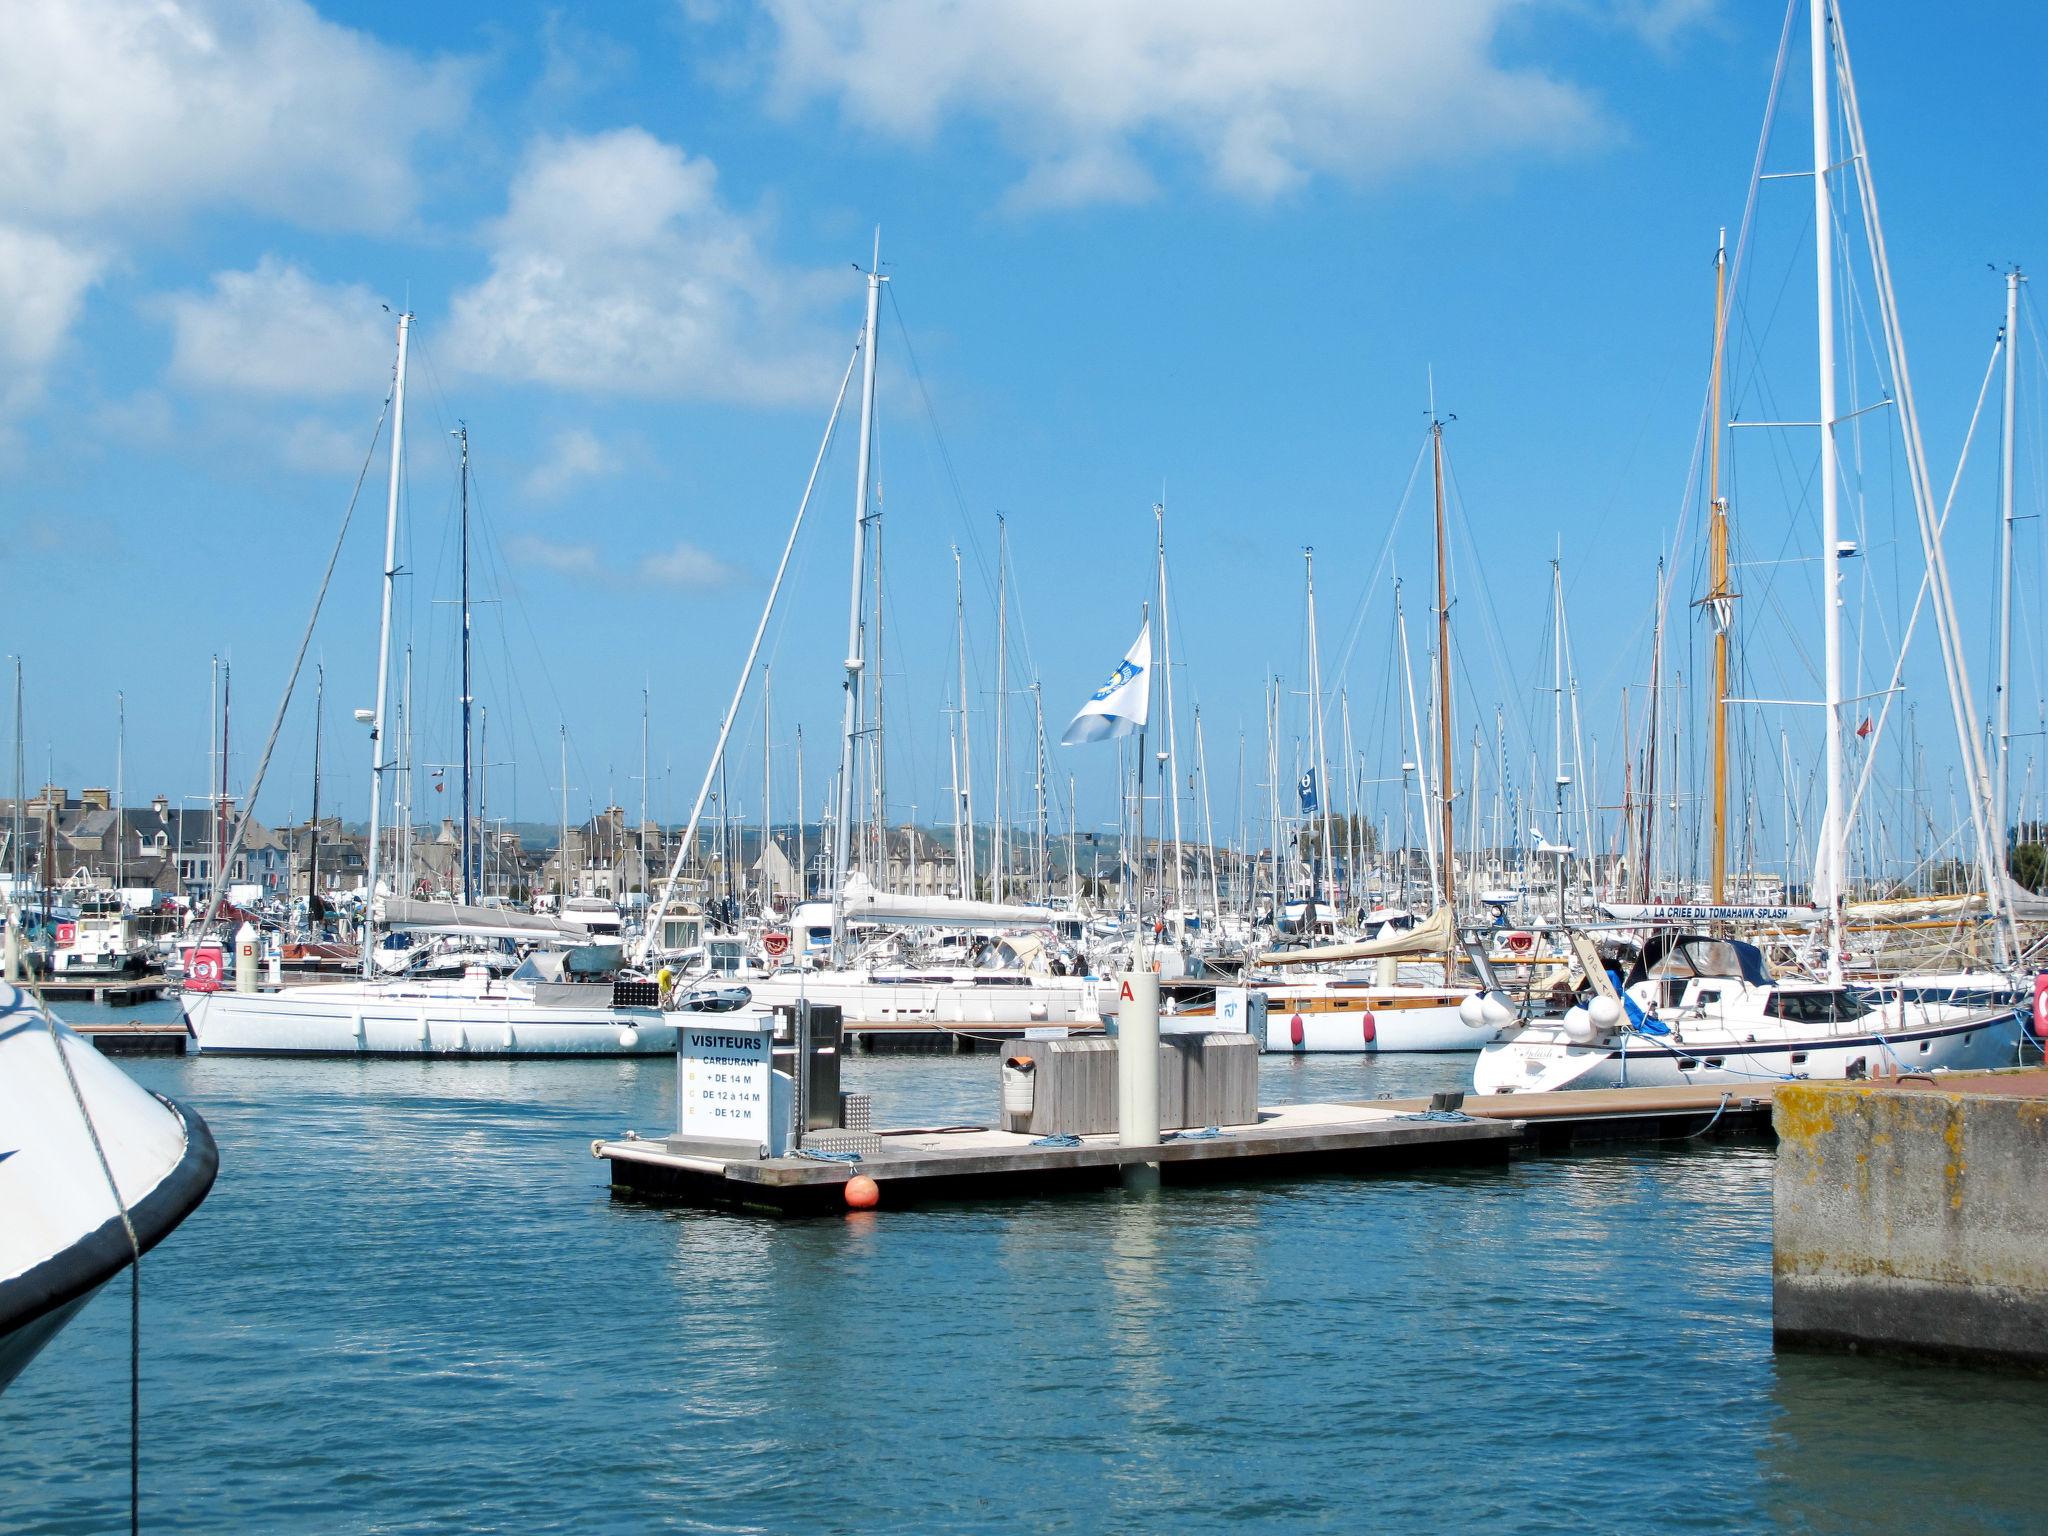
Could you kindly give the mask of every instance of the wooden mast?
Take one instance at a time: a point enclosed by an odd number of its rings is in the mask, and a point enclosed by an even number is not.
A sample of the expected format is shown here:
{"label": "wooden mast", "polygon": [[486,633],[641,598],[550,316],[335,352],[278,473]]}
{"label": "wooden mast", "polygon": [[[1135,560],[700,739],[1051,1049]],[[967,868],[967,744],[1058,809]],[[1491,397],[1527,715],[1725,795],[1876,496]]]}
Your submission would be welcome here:
{"label": "wooden mast", "polygon": [[1715,263],[1715,310],[1709,450],[1709,483],[1711,587],[1706,599],[1713,630],[1713,795],[1712,804],[1711,899],[1716,905],[1726,902],[1728,764],[1727,724],[1729,633],[1732,626],[1732,603],[1737,594],[1729,587],[1729,533],[1726,502],[1720,493],[1723,367],[1726,328],[1725,303],[1726,254],[1724,230]]}
{"label": "wooden mast", "polygon": [[1455,788],[1451,708],[1447,559],[1442,444],[1443,422],[1431,414],[1437,587],[1440,766],[1439,784],[1442,861],[1442,895],[1446,906],[1454,906],[1456,894],[1453,831],[1453,805]]}

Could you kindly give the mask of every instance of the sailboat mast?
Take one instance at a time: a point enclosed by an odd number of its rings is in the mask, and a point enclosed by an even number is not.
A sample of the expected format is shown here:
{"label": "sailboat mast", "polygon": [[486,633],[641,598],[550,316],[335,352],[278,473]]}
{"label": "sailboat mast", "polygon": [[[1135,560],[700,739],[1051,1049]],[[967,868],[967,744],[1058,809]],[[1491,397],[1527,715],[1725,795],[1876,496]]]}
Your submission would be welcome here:
{"label": "sailboat mast", "polygon": [[557,908],[557,916],[565,910],[569,889],[568,866],[568,802],[566,724],[560,726],[560,796],[557,861],[561,903]]}
{"label": "sailboat mast", "polygon": [[222,662],[222,685],[221,735],[216,806],[214,822],[214,851],[213,865],[215,890],[224,887],[227,873],[224,867],[228,844],[227,822],[230,773],[229,763],[231,708],[231,663]]}
{"label": "sailboat mast", "polygon": [[1177,906],[1185,906],[1184,873],[1185,858],[1180,797],[1181,780],[1174,713],[1171,653],[1171,631],[1163,525],[1163,498],[1154,508],[1157,533],[1157,572],[1160,652],[1159,661],[1165,716],[1163,749],[1160,759],[1162,796],[1171,791],[1171,809],[1174,849],[1174,898]]}
{"label": "sailboat mast", "polygon": [[1711,901],[1717,905],[1726,901],[1728,771],[1727,724],[1729,642],[1734,594],[1729,585],[1729,532],[1726,501],[1720,494],[1723,380],[1726,326],[1726,249],[1724,229],[1717,250],[1715,268],[1714,346],[1711,375],[1709,437],[1709,535],[1711,587],[1706,600],[1713,631],[1713,680]]}
{"label": "sailboat mast", "polygon": [[2003,392],[2001,464],[2001,537],[1999,671],[1996,734],[1995,835],[2002,850],[2009,834],[2010,818],[2009,781],[2012,624],[2011,614],[2014,532],[2014,448],[2018,289],[2023,276],[2016,266],[2006,274],[2005,346]]}
{"label": "sailboat mast", "polygon": [[[1440,880],[1434,818],[1428,814],[1428,776],[1421,732],[1421,722],[1416,700],[1411,658],[1406,630],[1401,580],[1396,576],[1394,593],[1397,635],[1407,703],[1414,764],[1422,806],[1426,856],[1430,883],[1433,890],[1439,886]],[[1407,794],[1404,774],[1404,894],[1406,889],[1407,811]]]}
{"label": "sailboat mast", "polygon": [[952,549],[956,578],[957,691],[960,757],[958,780],[955,860],[963,899],[973,899],[975,894],[975,832],[972,803],[971,741],[969,720],[963,584],[960,550],[956,544]]}
{"label": "sailboat mast", "polygon": [[878,302],[882,278],[879,272],[879,234],[876,230],[872,268],[867,274],[867,298],[862,347],[863,387],[858,444],[856,497],[854,513],[848,645],[845,666],[841,753],[834,832],[833,886],[835,946],[841,929],[838,899],[850,870],[855,751],[860,722],[859,713],[862,668],[862,599],[875,395]]}
{"label": "sailboat mast", "polygon": [[1311,865],[1311,885],[1316,895],[1327,900],[1334,873],[1327,775],[1327,754],[1324,736],[1324,714],[1316,617],[1312,546],[1304,549],[1305,565],[1310,711],[1310,742],[1315,769],[1316,807],[1321,824],[1320,859]]}
{"label": "sailboat mast", "polygon": [[1443,900],[1447,906],[1455,906],[1456,887],[1453,827],[1455,788],[1452,729],[1451,659],[1449,653],[1448,571],[1442,449],[1443,422],[1435,417],[1432,403],[1432,447],[1434,494],[1437,599],[1440,762],[1439,790],[1441,825],[1440,837]]}
{"label": "sailboat mast", "polygon": [[1809,0],[1809,21],[1818,360],[1822,569],[1821,603],[1824,629],[1825,798],[1817,893],[1826,912],[1826,979],[1832,986],[1842,983],[1841,930],[1845,892],[1843,801],[1844,746],[1842,709],[1843,665],[1840,602],[1839,480],[1836,411],[1833,219],[1828,71],[1829,47],[1827,0]]}
{"label": "sailboat mast", "polygon": [[462,816],[460,842],[462,869],[460,886],[462,903],[468,904],[474,901],[472,833],[472,633],[470,591],[469,483],[469,443],[465,422],[457,429],[460,445],[461,711],[461,810]]}
{"label": "sailboat mast", "polygon": [[125,885],[125,853],[126,839],[125,814],[125,693],[117,690],[117,742],[114,809],[114,832],[116,847],[115,872],[115,888],[117,895]]}
{"label": "sailboat mast", "polygon": [[383,778],[387,766],[384,746],[394,590],[398,572],[396,543],[399,487],[401,478],[407,346],[411,314],[402,312],[397,319],[397,351],[393,395],[393,417],[383,567],[379,648],[374,708],[371,720],[371,793],[367,843],[368,853],[361,958],[362,974],[367,978],[374,974],[374,948],[371,942],[379,871]]}
{"label": "sailboat mast", "polygon": [[763,664],[762,726],[763,777],[762,826],[759,857],[761,866],[762,911],[766,915],[774,897],[773,873],[768,857],[772,836],[772,746],[771,723],[771,670],[769,664]]}
{"label": "sailboat mast", "polygon": [[309,931],[316,936],[321,915],[318,892],[319,806],[321,767],[322,725],[324,714],[324,665],[316,663],[316,693],[311,816],[310,822],[311,842],[308,865],[308,892],[307,923]]}
{"label": "sailboat mast", "polygon": [[1008,871],[1008,836],[1006,794],[1007,762],[1007,523],[1002,513],[996,513],[998,529],[996,679],[994,699],[994,783],[992,807],[992,899],[999,902],[1006,899],[1004,888]]}

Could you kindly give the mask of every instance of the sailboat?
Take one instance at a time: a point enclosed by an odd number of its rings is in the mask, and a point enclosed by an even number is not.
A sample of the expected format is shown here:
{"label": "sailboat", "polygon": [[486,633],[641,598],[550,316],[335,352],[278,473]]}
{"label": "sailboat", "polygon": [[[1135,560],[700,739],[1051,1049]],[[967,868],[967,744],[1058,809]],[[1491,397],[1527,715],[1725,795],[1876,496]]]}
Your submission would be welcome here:
{"label": "sailboat", "polygon": [[[1990,866],[1985,777],[1965,707],[1968,681],[1953,647],[1953,611],[1944,607],[1946,580],[1938,524],[1932,523],[1919,436],[1838,5],[1831,0],[1808,0],[1818,325],[1822,597],[1825,697],[1824,815],[1816,876],[1822,955],[1816,982],[1774,977],[1755,944],[1683,930],[1653,934],[1625,979],[1612,973],[1583,933],[1572,937],[1588,995],[1558,1019],[1529,1023],[1483,1051],[1473,1077],[1478,1092],[1692,1084],[1737,1085],[1763,1078],[1852,1076],[1999,1066],[2014,1062],[2022,1036],[2013,987],[1942,985],[1942,977],[1867,990],[1847,984],[1844,945],[1849,801],[1845,791],[1838,464],[1834,297],[1836,273],[1834,179],[1843,174],[1830,146],[1831,75],[1840,90],[1898,390],[1898,404],[1928,567],[1939,578],[1935,604],[1982,859]],[[1709,601],[1727,604],[1726,529],[1716,483],[1710,481],[1715,586]],[[1726,332],[1722,260],[1717,259],[1715,349],[1710,432],[1719,443],[1721,352]],[[1724,836],[1725,759],[1716,758],[1716,836]],[[1727,708],[1725,652],[1717,636],[1715,707]],[[1995,917],[2002,872],[1993,870],[1989,888]],[[1716,849],[1716,895],[1721,894],[1722,853]],[[1723,726],[1716,720],[1716,751],[1724,749]],[[1716,628],[1725,635],[1724,610],[1715,611]]]}
{"label": "sailboat", "polygon": [[[1052,970],[1054,909],[1000,900],[974,901],[971,887],[955,897],[883,891],[858,866],[854,846],[860,754],[866,749],[879,764],[877,693],[880,667],[871,652],[867,605],[879,305],[882,283],[878,239],[867,283],[865,319],[856,355],[862,374],[840,757],[831,822],[831,887],[827,898],[795,907],[786,955],[772,956],[765,972],[737,976],[757,1007],[787,1005],[801,1000],[837,1006],[848,1021],[1014,1030],[1039,1026],[1100,1026],[1096,980]],[[700,792],[636,957],[643,968],[655,963],[685,862],[695,846],[699,818],[720,769],[737,708],[756,658],[748,654]],[[941,930],[985,935],[982,964],[931,963],[897,941],[911,933]],[[974,829],[968,810],[955,843],[962,870],[972,870]],[[780,591],[779,570],[757,627],[755,650]],[[877,788],[872,815],[880,826],[886,806]],[[811,495],[808,486],[797,519],[799,528]],[[961,710],[965,710],[964,659]]]}
{"label": "sailboat", "polygon": [[206,1198],[218,1168],[217,1150],[204,1121],[183,1106],[145,1091],[75,1032],[52,1019],[18,986],[0,981],[0,1391],[4,1389],[112,1277],[174,1230]]}
{"label": "sailboat", "polygon": [[[402,462],[407,346],[412,315],[398,316],[376,702],[369,712],[372,760],[365,898],[369,920],[426,933],[553,944],[555,952],[530,957],[507,977],[480,963],[453,977],[381,977],[374,943],[362,945],[359,979],[267,989],[238,966],[234,990],[212,990],[189,981],[180,998],[187,1025],[201,1053],[513,1057],[667,1055],[675,1052],[678,1021],[697,1011],[729,1011],[735,1000],[712,996],[665,1010],[660,982],[579,975],[566,963],[568,949],[589,935],[544,918],[459,902],[418,902],[384,896],[381,865],[384,778],[391,771],[386,732]],[[468,736],[467,604],[465,555],[463,734]],[[465,813],[464,890],[472,867]]]}

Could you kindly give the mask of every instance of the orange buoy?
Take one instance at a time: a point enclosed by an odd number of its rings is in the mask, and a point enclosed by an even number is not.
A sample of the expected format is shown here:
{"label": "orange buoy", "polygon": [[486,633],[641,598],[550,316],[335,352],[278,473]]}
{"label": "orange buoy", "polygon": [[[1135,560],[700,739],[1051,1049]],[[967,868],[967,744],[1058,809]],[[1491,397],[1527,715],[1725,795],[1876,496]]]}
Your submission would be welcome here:
{"label": "orange buoy", "polygon": [[844,1185],[844,1196],[847,1207],[856,1210],[867,1210],[875,1208],[879,1202],[879,1188],[875,1180],[865,1175],[856,1175]]}

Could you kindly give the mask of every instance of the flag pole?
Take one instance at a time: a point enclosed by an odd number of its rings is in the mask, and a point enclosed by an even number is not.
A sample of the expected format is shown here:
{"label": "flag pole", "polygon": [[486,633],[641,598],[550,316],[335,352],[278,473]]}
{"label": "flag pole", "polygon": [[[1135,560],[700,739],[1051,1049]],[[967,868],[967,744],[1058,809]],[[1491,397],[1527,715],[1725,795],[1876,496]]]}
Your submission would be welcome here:
{"label": "flag pole", "polygon": [[[1149,962],[1144,912],[1144,845],[1145,725],[1140,725],[1137,735],[1137,827],[1135,923],[1136,931],[1130,971],[1121,979],[1117,1021],[1119,1142],[1124,1147],[1157,1147],[1161,1133],[1159,1101],[1159,978]],[[1123,1187],[1134,1190],[1156,1189],[1161,1181],[1158,1162],[1127,1163],[1122,1170]],[[1155,659],[1158,651],[1150,644],[1151,604],[1145,604],[1140,626],[1148,641],[1148,655]],[[1148,696],[1155,687],[1155,678],[1146,678]],[[1144,714],[1149,722],[1149,700]]]}

